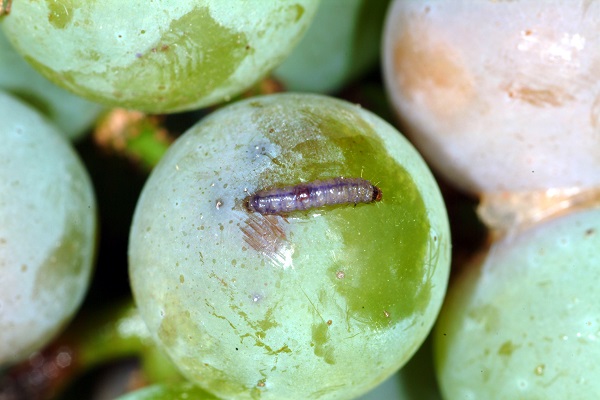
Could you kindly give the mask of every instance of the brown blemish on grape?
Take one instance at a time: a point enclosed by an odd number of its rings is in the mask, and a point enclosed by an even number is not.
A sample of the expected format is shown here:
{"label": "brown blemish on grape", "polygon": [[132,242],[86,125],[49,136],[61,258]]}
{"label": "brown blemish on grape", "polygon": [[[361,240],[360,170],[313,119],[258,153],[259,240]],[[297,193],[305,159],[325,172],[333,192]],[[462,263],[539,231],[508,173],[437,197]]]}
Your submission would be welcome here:
{"label": "brown blemish on grape", "polygon": [[243,239],[254,250],[261,253],[276,265],[282,267],[286,267],[290,249],[286,234],[281,224],[286,219],[275,216],[256,214],[250,214],[240,229],[243,233]]}
{"label": "brown blemish on grape", "polygon": [[473,79],[457,49],[450,43],[443,40],[443,32],[436,31],[424,21],[425,16],[421,17],[415,16],[410,20],[398,21],[398,26],[402,26],[394,45],[393,64],[397,89],[405,96],[414,102],[419,101],[440,117],[447,117],[461,112],[471,104],[475,95]]}
{"label": "brown blemish on grape", "polygon": [[336,278],[339,279],[343,279],[345,276],[345,272],[341,270],[340,270],[336,272]]}
{"label": "brown blemish on grape", "polygon": [[562,106],[566,102],[576,100],[573,96],[563,90],[558,86],[546,83],[542,83],[536,86],[536,83],[526,78],[529,82],[525,84],[520,82],[512,82],[503,86],[502,90],[506,92],[509,98],[525,102],[537,107],[543,107],[547,106],[558,107]]}

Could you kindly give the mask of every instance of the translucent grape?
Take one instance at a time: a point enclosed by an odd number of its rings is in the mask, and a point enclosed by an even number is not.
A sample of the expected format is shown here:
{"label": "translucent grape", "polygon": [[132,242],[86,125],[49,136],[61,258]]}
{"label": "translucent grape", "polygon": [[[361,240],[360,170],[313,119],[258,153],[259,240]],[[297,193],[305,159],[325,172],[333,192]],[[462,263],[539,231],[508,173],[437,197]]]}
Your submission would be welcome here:
{"label": "translucent grape", "polygon": [[540,225],[535,228],[507,238],[492,246],[484,260],[468,268],[451,286],[435,331],[436,352],[436,368],[442,391],[446,399],[552,399],[599,398],[600,386],[598,382],[600,350],[597,345],[600,338],[600,291],[596,288],[600,277],[600,209],[592,209],[571,214]]}
{"label": "translucent grape", "polygon": [[[450,240],[445,209],[438,188],[422,159],[399,133],[381,119],[355,105],[316,95],[286,94],[255,98],[228,106],[204,119],[175,142],[150,176],[138,203],[131,228],[129,254],[131,283],[140,312],[153,335],[189,379],[221,397],[278,399],[349,398],[364,393],[403,366],[424,340],[435,319],[445,291],[448,272]],[[257,190],[338,176],[361,177],[374,181],[383,192],[382,200],[376,203],[325,207],[291,214],[266,216],[246,210],[242,200]]]}
{"label": "translucent grape", "polygon": [[273,71],[273,75],[290,91],[299,91],[325,93],[341,89],[345,85],[376,65],[380,52],[381,30],[389,0],[355,0],[333,1],[322,1],[313,22],[303,38],[281,65]]}
{"label": "translucent grape", "polygon": [[31,109],[8,95],[0,92],[0,161],[0,264],[0,366],[23,359],[50,341],[77,309],[87,289],[95,246],[96,208],[91,183],[82,164],[66,140],[44,119]]}
{"label": "translucent grape", "polygon": [[262,1],[231,2],[221,0],[179,1],[160,0],[155,2],[113,0],[98,2],[82,0],[59,2],[49,1],[17,1],[13,3],[10,14],[4,17],[2,28],[18,51],[41,73],[57,84],[89,99],[111,105],[153,112],[168,112],[191,109],[222,102],[248,88],[279,63],[292,48],[308,26],[317,7],[319,0],[298,0],[282,2]]}

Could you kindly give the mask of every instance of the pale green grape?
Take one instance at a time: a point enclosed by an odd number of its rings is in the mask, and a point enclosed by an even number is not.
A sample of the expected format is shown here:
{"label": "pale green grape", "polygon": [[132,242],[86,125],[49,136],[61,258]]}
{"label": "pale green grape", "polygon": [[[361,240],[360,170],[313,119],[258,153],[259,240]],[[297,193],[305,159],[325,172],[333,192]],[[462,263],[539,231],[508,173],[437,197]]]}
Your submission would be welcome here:
{"label": "pale green grape", "polygon": [[95,246],[96,208],[91,183],[83,166],[69,144],[52,125],[31,109],[8,95],[0,92],[0,323],[0,366],[21,360],[50,341],[77,309],[87,289]]}
{"label": "pale green grape", "polygon": [[170,400],[179,399],[202,400],[218,400],[220,399],[189,383],[178,383],[180,384],[160,385],[154,385],[135,391],[123,396],[119,397],[118,400]]}
{"label": "pale green grape", "polygon": [[382,25],[389,0],[327,0],[322,2],[309,29],[298,45],[282,64],[273,71],[273,75],[289,90],[326,93],[338,90],[350,81],[376,65],[379,55]]}
{"label": "pale green grape", "polygon": [[413,356],[408,363],[403,366],[399,372],[391,377],[372,391],[357,400],[440,400],[441,397],[436,380],[433,363],[433,356],[431,334]]}
{"label": "pale green grape", "polygon": [[11,46],[2,31],[0,31],[0,89],[10,93],[33,106],[56,124],[60,132],[72,139],[79,138],[90,126],[97,117],[102,109],[100,105],[82,99],[56,86],[43,77],[30,66],[23,59]]}
{"label": "pale green grape", "polygon": [[[445,291],[449,265],[450,240],[445,209],[437,185],[419,155],[399,133],[381,119],[355,105],[322,96],[287,94],[253,98],[219,110],[189,130],[172,146],[151,175],[138,202],[131,231],[129,254],[131,283],[140,312],[155,339],[190,380],[221,397],[277,399],[348,398],[364,393],[403,366],[424,340],[437,315]],[[326,208],[280,216],[265,216],[247,211],[242,204],[247,195],[260,189],[341,176],[367,178],[383,190],[382,202]]]}
{"label": "pale green grape", "polygon": [[65,2],[20,0],[13,2],[10,14],[4,17],[2,27],[17,50],[39,71],[55,83],[86,98],[111,105],[153,112],[166,112],[191,109],[222,102],[246,89],[275,67],[293,47],[308,26],[317,7],[318,0],[273,1],[159,0],[151,2],[136,0],[112,0],[99,2],[79,0]]}
{"label": "pale green grape", "polygon": [[600,397],[598,341],[600,337],[600,292],[597,287],[600,277],[600,209],[591,210],[574,213],[540,225],[535,228],[507,238],[492,246],[485,259],[467,269],[451,287],[435,331],[436,370],[445,399],[592,399]]}

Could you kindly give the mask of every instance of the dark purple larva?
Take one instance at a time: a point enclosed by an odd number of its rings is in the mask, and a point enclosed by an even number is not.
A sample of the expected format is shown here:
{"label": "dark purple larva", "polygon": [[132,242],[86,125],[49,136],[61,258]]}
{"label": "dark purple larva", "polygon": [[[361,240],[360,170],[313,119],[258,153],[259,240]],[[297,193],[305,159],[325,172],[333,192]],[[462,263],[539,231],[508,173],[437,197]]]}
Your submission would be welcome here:
{"label": "dark purple larva", "polygon": [[244,204],[248,211],[264,214],[285,214],[290,212],[315,208],[331,205],[369,203],[380,201],[382,197],[382,190],[363,178],[350,178],[339,177],[330,179],[303,183],[292,186],[262,190],[244,199]]}

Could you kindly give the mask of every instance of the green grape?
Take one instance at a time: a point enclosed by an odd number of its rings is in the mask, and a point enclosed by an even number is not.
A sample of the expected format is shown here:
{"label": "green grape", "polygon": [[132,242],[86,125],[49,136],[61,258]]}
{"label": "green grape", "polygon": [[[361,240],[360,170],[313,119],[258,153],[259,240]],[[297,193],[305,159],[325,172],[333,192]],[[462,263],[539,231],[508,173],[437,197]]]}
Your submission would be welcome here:
{"label": "green grape", "polygon": [[600,351],[597,346],[600,333],[600,322],[598,315],[600,304],[600,291],[596,288],[600,277],[600,209],[593,209],[575,213],[541,224],[535,228],[507,238],[492,246],[485,259],[467,269],[451,287],[435,331],[436,370],[445,399],[592,399],[600,397],[600,385],[598,380]]}
{"label": "green grape", "polygon": [[11,46],[4,34],[0,30],[0,90],[6,91],[28,103],[55,123],[61,132],[71,139],[77,139],[86,131],[97,117],[102,109],[100,105],[87,101],[68,92],[56,86],[43,77],[24,61],[22,57]]}
{"label": "green grape", "polygon": [[398,373],[393,375],[384,382],[368,393],[360,397],[358,400],[379,400],[383,399],[388,400],[441,400],[441,395],[438,388],[433,364],[432,341],[430,335],[420,348],[412,357],[408,363],[404,365]]}
{"label": "green grape", "polygon": [[79,0],[65,2],[20,0],[13,3],[10,14],[4,17],[2,27],[14,46],[38,71],[57,84],[91,100],[111,105],[151,112],[170,112],[197,108],[222,102],[248,88],[277,65],[294,46],[308,26],[318,5],[318,0],[228,2],[220,0],[180,1],[159,0],[154,2],[113,0],[98,2]]}
{"label": "green grape", "polygon": [[[449,267],[450,238],[444,204],[431,173],[415,150],[395,129],[370,112],[343,101],[316,95],[285,94],[252,98],[214,112],[176,141],[153,171],[138,202],[130,234],[129,255],[131,284],[140,312],[155,340],[161,345],[188,379],[220,397],[277,399],[348,398],[361,395],[389,376],[405,363],[424,340],[435,320],[445,292]],[[243,198],[257,190],[341,176],[370,178],[384,193],[378,203],[319,208],[284,215],[263,215],[246,210]]]}
{"label": "green grape", "polygon": [[288,90],[326,93],[338,90],[344,85],[377,64],[380,48],[381,30],[389,0],[328,0],[322,2],[309,29],[298,45],[279,67],[273,71],[273,75],[284,84]]}
{"label": "green grape", "polygon": [[52,125],[34,111],[10,96],[0,92],[0,161],[0,264],[0,367],[24,358],[50,341],[77,309],[85,293],[91,272],[95,244],[96,212],[92,186],[84,168],[71,147]]}
{"label": "green grape", "polygon": [[167,385],[163,384],[150,386],[130,393],[120,397],[116,400],[171,400],[175,399],[206,400],[218,400],[220,399],[189,383],[180,383]]}

